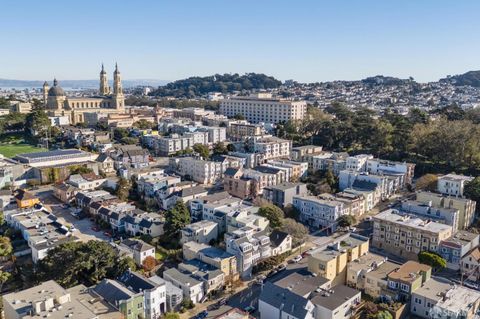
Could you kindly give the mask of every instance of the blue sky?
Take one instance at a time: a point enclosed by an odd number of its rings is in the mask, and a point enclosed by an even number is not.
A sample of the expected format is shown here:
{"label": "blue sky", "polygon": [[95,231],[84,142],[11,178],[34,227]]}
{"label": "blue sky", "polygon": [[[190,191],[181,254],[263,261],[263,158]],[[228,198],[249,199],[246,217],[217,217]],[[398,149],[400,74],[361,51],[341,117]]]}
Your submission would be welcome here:
{"label": "blue sky", "polygon": [[290,79],[307,82],[335,80],[353,80],[379,74],[403,77],[411,76],[420,81],[431,81],[447,75],[480,69],[480,1],[408,0],[356,1],[324,0],[168,0],[147,1],[137,0],[58,0],[41,1],[3,0],[0,4],[0,78],[21,79],[88,79],[96,78],[103,60],[110,75],[117,60],[124,78],[135,79],[143,78],[173,80],[195,75],[210,75],[216,73],[229,73],[262,72],[283,80]]}

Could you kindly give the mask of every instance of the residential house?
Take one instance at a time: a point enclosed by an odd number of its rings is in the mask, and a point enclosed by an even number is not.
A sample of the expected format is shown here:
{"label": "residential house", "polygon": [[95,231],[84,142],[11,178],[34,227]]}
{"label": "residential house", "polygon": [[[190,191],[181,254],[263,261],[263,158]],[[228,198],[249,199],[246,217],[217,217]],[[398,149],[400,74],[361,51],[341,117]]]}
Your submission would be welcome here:
{"label": "residential house", "polygon": [[184,273],[189,274],[194,278],[202,282],[203,282],[204,295],[207,296],[219,291],[225,286],[225,276],[223,272],[217,268],[203,262],[199,260],[195,259],[178,264],[178,269]]}
{"label": "residential house", "polygon": [[459,318],[472,319],[477,318],[480,304],[480,292],[463,286],[457,285],[448,280],[438,277],[429,279],[422,287],[415,290],[412,294],[412,299],[410,305],[410,313],[420,318],[431,318],[435,319],[448,318]]}
{"label": "residential house", "polygon": [[275,229],[271,232],[269,236],[272,249],[272,255],[275,256],[283,254],[288,252],[291,251],[292,247],[292,236],[289,234]]}
{"label": "residential house", "polygon": [[[190,207],[189,207],[191,215],[192,221],[198,221],[203,219],[203,211],[205,206],[212,205],[216,205],[232,198],[232,197],[227,191],[223,191],[208,195],[203,197],[192,199],[190,202]],[[242,200],[238,199],[236,200],[239,202]]]}
{"label": "residential house", "polygon": [[460,264],[460,270],[463,278],[471,280],[476,281],[480,280],[480,247],[475,247],[464,256],[462,258]]}
{"label": "residential house", "polygon": [[409,301],[412,293],[413,293],[431,278],[431,273],[432,269],[430,266],[410,260],[388,274],[388,294],[393,300],[403,302]]}
{"label": "residential house", "polygon": [[104,279],[92,289],[95,294],[103,298],[109,304],[113,306],[122,314],[124,319],[136,319],[145,317],[145,310],[144,295],[140,292],[136,293],[128,289],[117,281],[109,279]]}
{"label": "residential house", "polygon": [[197,222],[187,225],[181,230],[181,244],[184,244],[190,241],[193,241],[199,243],[207,244],[216,241],[218,237],[218,223],[206,220],[202,220]]}
{"label": "residential house", "polygon": [[165,285],[166,295],[166,308],[168,312],[173,312],[178,311],[181,305],[183,298],[183,290],[175,286],[170,282],[156,275],[153,276],[148,278],[151,281],[158,286],[162,286]]}
{"label": "residential house", "polygon": [[155,258],[155,247],[152,246],[138,239],[126,239],[122,241],[116,246],[120,253],[132,257],[138,266],[142,267],[144,261],[147,257],[151,257]]}
{"label": "residential house", "polygon": [[224,190],[233,196],[243,199],[249,198],[253,198],[260,193],[260,189],[259,184],[256,180],[252,178],[248,178],[244,176],[244,170],[241,168],[228,168],[225,172],[223,182]]}
{"label": "residential house", "polygon": [[450,237],[440,242],[438,253],[446,260],[447,264],[447,268],[454,270],[459,270],[461,266],[462,262],[462,258],[477,247],[479,246],[479,235],[477,234],[462,230],[457,232]]}
{"label": "residential house", "polygon": [[88,173],[90,174],[74,174],[70,175],[66,183],[71,185],[81,190],[93,190],[101,186],[105,183],[106,179],[99,176],[93,173]]}
{"label": "residential house", "polygon": [[221,249],[204,244],[193,242],[186,242],[182,247],[183,249],[183,258],[188,261],[191,260],[196,259],[219,269],[223,272],[226,282],[232,282],[237,280],[239,276],[237,269],[237,261],[235,256]]}
{"label": "residential house", "polygon": [[157,283],[145,277],[138,273],[128,270],[118,278],[118,281],[122,283],[128,289],[133,292],[143,294],[144,299],[145,317],[147,319],[158,319],[167,311],[166,302],[166,287],[165,282]]}
{"label": "residential house", "polygon": [[188,298],[195,304],[202,302],[204,295],[204,286],[203,282],[196,279],[192,276],[188,274],[182,272],[175,268],[171,268],[163,271],[163,279],[170,282],[175,286],[182,289],[184,298]]}
{"label": "residential house", "polygon": [[99,171],[101,174],[108,175],[106,176],[115,174],[114,160],[107,154],[105,153],[101,153],[96,160],[99,164]]}
{"label": "residential house", "polygon": [[40,199],[38,197],[27,191],[22,189],[18,189],[15,194],[14,197],[18,207],[19,208],[23,209],[24,208],[30,208],[39,203],[40,203]]}
{"label": "residential house", "polygon": [[456,231],[459,229],[459,213],[458,209],[452,208],[448,208],[433,206],[431,201],[426,203],[420,202],[418,201],[406,200],[402,202],[400,210],[406,213],[413,214],[421,218],[427,218],[437,222],[446,224],[452,226],[453,230]]}
{"label": "residential house", "polygon": [[63,184],[58,184],[54,186],[53,191],[54,196],[62,202],[65,203],[70,203],[74,200],[76,195],[79,190],[79,189],[75,187],[68,184],[62,183]]}

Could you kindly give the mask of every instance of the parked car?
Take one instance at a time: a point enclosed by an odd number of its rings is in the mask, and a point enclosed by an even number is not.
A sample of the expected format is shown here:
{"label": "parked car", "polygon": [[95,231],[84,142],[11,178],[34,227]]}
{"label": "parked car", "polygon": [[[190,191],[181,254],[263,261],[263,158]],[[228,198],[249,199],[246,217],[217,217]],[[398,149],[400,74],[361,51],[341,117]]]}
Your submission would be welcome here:
{"label": "parked car", "polygon": [[255,312],[256,308],[252,306],[248,306],[243,309],[243,310],[248,313],[250,314],[251,313]]}
{"label": "parked car", "polygon": [[198,314],[197,314],[196,318],[201,319],[203,319],[207,317],[208,316],[208,312],[207,310],[203,310],[203,311]]}
{"label": "parked car", "polygon": [[373,217],[372,216],[368,216],[364,219],[367,221],[372,221],[373,219]]}
{"label": "parked car", "polygon": [[268,273],[266,277],[269,278],[273,276],[279,272],[275,269],[274,269],[272,270]]}
{"label": "parked car", "polygon": [[91,229],[96,232],[100,231],[100,229],[96,226],[92,226]]}
{"label": "parked car", "polygon": [[295,263],[297,263],[303,259],[304,258],[300,255],[297,256],[292,259],[292,261]]}
{"label": "parked car", "polygon": [[104,234],[104,235],[108,237],[112,237],[112,235],[109,231],[105,231]]}
{"label": "parked car", "polygon": [[280,272],[285,270],[286,269],[286,265],[285,264],[281,264],[277,267],[277,271]]}
{"label": "parked car", "polygon": [[226,299],[228,298],[223,298],[219,300],[218,300],[217,304],[218,306],[222,306],[226,304],[228,300]]}

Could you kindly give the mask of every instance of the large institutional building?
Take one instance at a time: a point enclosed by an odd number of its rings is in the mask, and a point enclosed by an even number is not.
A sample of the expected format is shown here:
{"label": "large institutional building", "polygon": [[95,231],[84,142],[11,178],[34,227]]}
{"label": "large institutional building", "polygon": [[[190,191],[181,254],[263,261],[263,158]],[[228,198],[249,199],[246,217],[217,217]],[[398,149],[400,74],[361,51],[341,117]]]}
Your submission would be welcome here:
{"label": "large institutional building", "polygon": [[80,122],[84,122],[84,117],[85,113],[90,113],[117,114],[125,112],[124,98],[121,80],[121,76],[117,64],[114,71],[113,92],[108,84],[107,76],[102,63],[102,69],[100,73],[100,80],[99,95],[90,97],[67,97],[64,90],[60,86],[57,80],[54,78],[53,86],[49,88],[47,81],[43,84],[44,105],[49,116],[68,116],[72,125]]}
{"label": "large institutional building", "polygon": [[229,117],[232,117],[238,114],[244,115],[245,119],[252,123],[258,123],[262,122],[269,123],[273,123],[286,122],[290,120],[301,120],[306,116],[307,105],[305,101],[296,101],[284,99],[272,98],[271,93],[258,93],[247,97],[243,97],[239,96],[228,99],[222,100],[220,107],[220,113]]}

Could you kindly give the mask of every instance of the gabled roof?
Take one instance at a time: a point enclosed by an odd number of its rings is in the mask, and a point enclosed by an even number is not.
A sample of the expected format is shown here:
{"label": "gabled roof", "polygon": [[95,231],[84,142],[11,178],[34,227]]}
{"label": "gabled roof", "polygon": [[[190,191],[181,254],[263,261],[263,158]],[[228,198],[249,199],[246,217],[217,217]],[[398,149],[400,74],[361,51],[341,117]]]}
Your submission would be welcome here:
{"label": "gabled roof", "polygon": [[283,243],[283,242],[289,235],[290,234],[274,229],[276,230],[273,230],[269,237],[270,237],[270,241],[272,246],[274,247],[278,247],[279,245]]}
{"label": "gabled roof", "polygon": [[35,199],[38,198],[31,193],[22,189],[18,189],[20,190],[17,190],[17,194],[15,196],[16,199],[21,201],[24,200],[25,200]]}
{"label": "gabled roof", "polygon": [[108,302],[113,305],[117,305],[117,302],[123,300],[127,300],[131,299],[134,295],[134,293],[130,291],[119,283],[113,280],[105,279],[92,289],[96,292],[96,293],[104,298]]}
{"label": "gabled roof", "polygon": [[118,278],[118,282],[119,281],[124,285],[130,289],[137,293],[139,293],[145,290],[152,289],[158,286],[160,286],[151,281],[147,278],[135,272],[128,270]]}
{"label": "gabled roof", "polygon": [[224,175],[229,176],[235,176],[236,174],[240,169],[241,168],[234,168],[230,167],[225,170]]}
{"label": "gabled roof", "polygon": [[139,251],[141,252],[149,250],[153,248],[155,248],[141,240],[135,239],[127,239],[123,241],[120,244],[126,246],[133,250]]}

